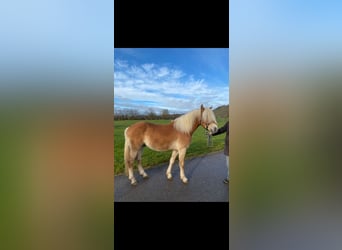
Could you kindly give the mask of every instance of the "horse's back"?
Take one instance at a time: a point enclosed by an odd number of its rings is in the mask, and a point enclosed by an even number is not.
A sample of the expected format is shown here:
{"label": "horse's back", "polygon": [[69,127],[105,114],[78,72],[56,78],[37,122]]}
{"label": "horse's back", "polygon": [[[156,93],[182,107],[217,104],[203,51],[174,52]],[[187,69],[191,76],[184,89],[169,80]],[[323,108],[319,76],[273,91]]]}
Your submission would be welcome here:
{"label": "horse's back", "polygon": [[128,137],[136,137],[140,134],[141,135],[145,132],[147,127],[147,123],[142,121],[140,122],[138,122],[131,125],[125,129],[125,135]]}

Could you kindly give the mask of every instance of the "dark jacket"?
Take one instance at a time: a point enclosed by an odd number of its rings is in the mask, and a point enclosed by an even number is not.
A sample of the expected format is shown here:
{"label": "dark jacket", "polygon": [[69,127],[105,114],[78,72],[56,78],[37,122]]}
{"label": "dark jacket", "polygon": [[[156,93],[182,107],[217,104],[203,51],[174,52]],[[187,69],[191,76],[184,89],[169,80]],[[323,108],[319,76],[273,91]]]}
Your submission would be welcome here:
{"label": "dark jacket", "polygon": [[214,133],[211,135],[215,136],[223,133],[226,133],[225,140],[224,154],[228,156],[229,156],[229,124],[228,120],[225,124]]}

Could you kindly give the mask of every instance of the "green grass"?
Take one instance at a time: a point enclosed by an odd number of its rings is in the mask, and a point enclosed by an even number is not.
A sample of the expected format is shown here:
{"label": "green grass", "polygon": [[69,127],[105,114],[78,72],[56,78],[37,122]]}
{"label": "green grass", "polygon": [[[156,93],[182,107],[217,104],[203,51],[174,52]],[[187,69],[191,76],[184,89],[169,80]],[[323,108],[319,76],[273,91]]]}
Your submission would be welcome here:
{"label": "green grass", "polygon": [[[186,155],[186,159],[197,156],[212,152],[223,150],[224,146],[224,141],[225,133],[212,137],[213,145],[210,147],[207,146],[207,137],[205,134],[205,129],[200,126],[195,132],[192,137],[192,141],[187,151]],[[139,121],[135,120],[125,120],[123,121],[114,121],[114,175],[122,174],[124,171],[124,129],[130,125]],[[151,150],[145,146],[142,157],[142,163],[144,168],[148,168],[162,163],[168,162],[171,155],[171,151],[159,152]],[[148,121],[158,124],[166,124],[170,122],[170,120],[152,120]],[[217,121],[219,127],[223,126],[226,120],[218,118]],[[178,163],[178,157],[175,163],[179,164]]]}

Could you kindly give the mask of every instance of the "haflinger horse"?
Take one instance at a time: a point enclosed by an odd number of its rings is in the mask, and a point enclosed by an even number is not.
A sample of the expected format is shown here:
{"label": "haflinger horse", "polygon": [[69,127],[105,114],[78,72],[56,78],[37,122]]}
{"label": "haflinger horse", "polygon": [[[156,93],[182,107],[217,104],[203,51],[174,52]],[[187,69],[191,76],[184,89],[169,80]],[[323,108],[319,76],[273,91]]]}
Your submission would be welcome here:
{"label": "haflinger horse", "polygon": [[210,133],[215,133],[218,129],[218,127],[215,115],[211,108],[206,108],[201,105],[200,109],[193,110],[179,117],[167,124],[155,124],[147,122],[138,122],[126,128],[124,132],[125,138],[124,154],[125,170],[132,185],[136,185],[137,182],[134,176],[133,169],[134,161],[138,161],[138,170],[140,175],[144,178],[149,178],[142,166],[142,157],[143,147],[146,146],[155,151],[167,151],[172,150],[172,152],[166,174],[167,179],[171,180],[172,178],[171,170],[177,156],[179,155],[180,178],[183,183],[187,183],[189,179],[185,176],[184,169],[184,161],[187,149],[190,145],[193,134],[200,125]]}

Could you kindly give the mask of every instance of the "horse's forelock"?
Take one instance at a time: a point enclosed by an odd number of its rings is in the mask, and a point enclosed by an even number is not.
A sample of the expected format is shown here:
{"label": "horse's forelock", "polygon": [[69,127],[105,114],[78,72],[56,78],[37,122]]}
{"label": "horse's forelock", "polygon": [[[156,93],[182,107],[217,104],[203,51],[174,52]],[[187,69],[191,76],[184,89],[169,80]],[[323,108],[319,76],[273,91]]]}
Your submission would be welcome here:
{"label": "horse's forelock", "polygon": [[209,108],[205,108],[205,109],[202,115],[202,120],[207,123],[214,122],[216,122],[216,117],[214,111]]}

